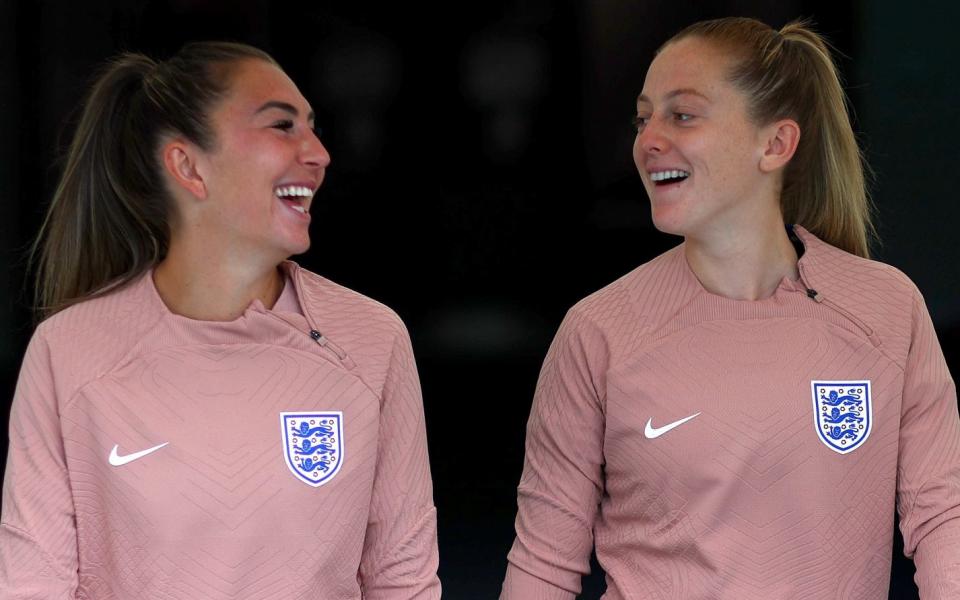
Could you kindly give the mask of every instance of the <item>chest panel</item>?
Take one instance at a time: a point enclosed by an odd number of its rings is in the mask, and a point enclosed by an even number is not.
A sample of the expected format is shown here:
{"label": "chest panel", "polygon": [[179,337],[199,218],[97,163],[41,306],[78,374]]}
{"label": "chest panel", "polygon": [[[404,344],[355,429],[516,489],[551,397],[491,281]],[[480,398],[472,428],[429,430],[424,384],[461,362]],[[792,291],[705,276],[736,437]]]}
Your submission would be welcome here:
{"label": "chest panel", "polygon": [[[878,527],[889,530],[888,518],[873,522],[863,514],[892,515],[897,460],[902,372],[867,340],[832,324],[809,319],[766,319],[753,321],[720,321],[704,323],[669,335],[609,374],[608,378],[605,447],[607,483],[604,518],[613,521],[631,514],[642,514],[640,521],[626,519],[648,539],[684,530],[683,539],[716,537],[737,546],[769,542],[774,545],[801,533],[827,536]],[[812,382],[855,382],[869,382],[868,404],[873,418],[869,435],[852,451],[843,455],[825,444],[818,430]],[[830,523],[835,520],[841,524],[839,531]]]}
{"label": "chest panel", "polygon": [[[217,590],[205,588],[222,578],[234,590],[247,577],[253,582],[282,581],[307,564],[312,576],[323,562],[352,565],[359,562],[377,456],[379,428],[379,400],[360,378],[318,354],[279,346],[248,344],[244,345],[181,347],[148,355],[85,387],[62,414],[65,448],[75,500],[81,554],[103,556],[102,547],[110,547],[111,572],[143,573],[155,578],[178,575],[158,588],[185,586],[184,595],[218,596]],[[281,412],[339,414],[339,469],[321,487],[308,484],[288,467]]]}

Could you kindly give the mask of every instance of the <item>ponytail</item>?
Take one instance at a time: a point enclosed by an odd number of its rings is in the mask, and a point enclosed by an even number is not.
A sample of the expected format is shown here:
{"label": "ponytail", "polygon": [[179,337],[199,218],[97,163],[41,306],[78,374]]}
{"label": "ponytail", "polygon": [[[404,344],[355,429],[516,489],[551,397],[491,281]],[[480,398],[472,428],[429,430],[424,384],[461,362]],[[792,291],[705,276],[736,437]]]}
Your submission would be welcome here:
{"label": "ponytail", "polygon": [[33,250],[38,260],[37,297],[40,313],[46,316],[114,282],[129,281],[161,258],[166,250],[168,208],[157,168],[152,163],[152,140],[142,137],[146,132],[136,131],[144,119],[134,113],[143,111],[143,80],[157,66],[149,57],[126,54],[109,65],[91,90],[67,156],[66,164]]}
{"label": "ponytail", "polygon": [[268,55],[252,47],[229,43],[191,43],[169,60],[160,64],[141,54],[123,54],[106,65],[90,90],[67,155],[64,169],[37,238],[32,247],[31,259],[37,268],[36,291],[38,317],[45,318],[70,305],[127,284],[165,257],[170,239],[170,220],[174,214],[161,171],[158,149],[166,136],[179,135],[209,151],[216,143],[207,117],[214,103],[226,93],[229,85],[229,66],[239,60],[252,58],[274,62]]}
{"label": "ponytail", "polygon": [[868,258],[870,242],[876,238],[865,180],[865,164],[850,123],[847,101],[827,42],[804,22],[792,22],[777,31],[758,21],[746,18],[726,18],[697,23],[680,32],[666,43],[693,36],[715,43],[732,54],[736,62],[729,76],[730,81],[746,94],[752,119],[761,126],[786,117],[797,120],[801,133],[796,152],[784,170],[780,204],[785,223],[800,224],[826,242],[853,254]]}

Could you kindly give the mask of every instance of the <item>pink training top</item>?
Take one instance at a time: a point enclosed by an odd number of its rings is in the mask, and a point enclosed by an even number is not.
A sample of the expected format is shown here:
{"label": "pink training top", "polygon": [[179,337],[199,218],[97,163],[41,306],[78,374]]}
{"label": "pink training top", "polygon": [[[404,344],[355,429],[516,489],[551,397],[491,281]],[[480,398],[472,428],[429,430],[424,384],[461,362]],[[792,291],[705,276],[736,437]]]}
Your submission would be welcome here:
{"label": "pink training top", "polygon": [[909,556],[914,556],[922,599],[960,599],[960,427],[955,390],[919,292],[899,270],[836,250],[796,227],[805,248],[798,281],[784,280],[771,298],[755,302],[731,300],[706,292],[689,268],[681,245],[574,305],[563,322],[544,363],[528,425],[525,464],[518,492],[517,536],[510,554],[501,600],[574,599],[593,547],[608,579],[605,599],[750,600],[887,599],[895,503]]}
{"label": "pink training top", "polygon": [[27,351],[13,404],[0,536],[0,597],[4,599],[353,599],[437,599],[440,595],[435,517],[419,384],[408,335],[397,315],[382,305],[289,263],[285,267],[296,289],[287,289],[274,311],[255,301],[240,318],[230,322],[199,322],[170,313],[159,297],[149,273],[125,288],[59,312],[39,326]]}

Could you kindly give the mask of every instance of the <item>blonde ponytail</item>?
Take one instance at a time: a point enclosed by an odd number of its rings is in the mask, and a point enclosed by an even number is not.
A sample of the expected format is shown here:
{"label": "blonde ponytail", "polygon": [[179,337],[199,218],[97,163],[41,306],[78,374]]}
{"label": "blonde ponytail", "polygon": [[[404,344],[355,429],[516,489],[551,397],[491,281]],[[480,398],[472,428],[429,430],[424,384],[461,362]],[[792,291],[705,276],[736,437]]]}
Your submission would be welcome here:
{"label": "blonde ponytail", "polygon": [[796,153],[785,169],[780,202],[785,222],[799,224],[830,244],[859,256],[868,257],[870,243],[876,237],[865,179],[865,164],[850,123],[847,101],[827,42],[804,22],[792,22],[777,31],[758,21],[746,18],[726,18],[697,23],[683,30],[663,46],[687,37],[697,37],[716,44],[733,56],[736,62],[729,76],[732,83],[747,95],[752,117],[757,124],[766,124],[784,118],[792,118],[800,125],[801,135]]}

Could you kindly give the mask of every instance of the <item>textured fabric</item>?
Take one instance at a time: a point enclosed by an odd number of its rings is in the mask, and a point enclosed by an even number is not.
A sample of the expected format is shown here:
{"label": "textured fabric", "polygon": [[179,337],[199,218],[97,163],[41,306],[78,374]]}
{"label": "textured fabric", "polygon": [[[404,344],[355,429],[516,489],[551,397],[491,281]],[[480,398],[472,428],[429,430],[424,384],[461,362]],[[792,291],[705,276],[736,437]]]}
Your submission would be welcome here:
{"label": "textured fabric", "polygon": [[[172,314],[160,300],[149,273],[122,290],[73,306],[40,324],[28,348],[13,404],[0,533],[0,599],[90,599],[434,599],[440,596],[435,518],[420,390],[409,338],[398,316],[382,305],[288,263],[285,267],[296,288],[282,303],[288,310],[274,313],[257,301],[232,322],[200,322]],[[342,412],[342,450],[336,474],[316,487],[299,478],[287,463],[281,412]],[[124,457],[168,443],[119,467],[107,460],[115,446]]]}
{"label": "textured fabric", "polygon": [[[501,596],[503,600],[562,600],[576,597],[593,548],[607,576],[606,599],[809,599],[887,599],[895,504],[900,513],[907,554],[915,558],[922,599],[960,598],[960,429],[956,392],[919,292],[905,276],[891,267],[853,256],[826,245],[799,227],[795,230],[805,247],[798,281],[784,279],[771,298],[753,302],[728,299],[706,292],[688,267],[682,244],[576,304],[566,316],[544,362],[528,425],[525,464],[518,490],[517,531]],[[817,422],[813,382],[867,382],[872,421],[867,436],[851,451],[839,452],[828,446]]]}

